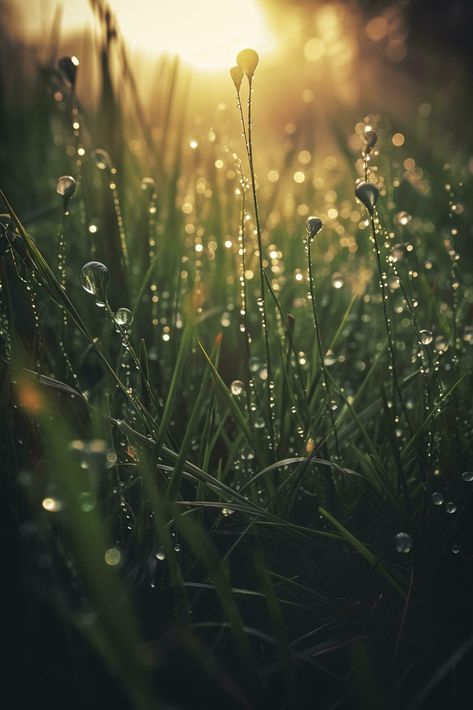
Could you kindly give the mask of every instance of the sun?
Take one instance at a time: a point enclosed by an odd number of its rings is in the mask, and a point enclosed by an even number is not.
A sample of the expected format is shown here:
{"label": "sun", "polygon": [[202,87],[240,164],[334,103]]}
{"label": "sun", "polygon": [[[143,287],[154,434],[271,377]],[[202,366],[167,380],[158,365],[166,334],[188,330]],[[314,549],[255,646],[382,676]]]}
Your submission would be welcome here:
{"label": "sun", "polygon": [[252,46],[263,56],[274,49],[275,41],[267,21],[257,0],[114,0],[111,4],[115,12],[122,32],[125,38],[133,48],[155,55],[165,52],[179,55],[184,62],[194,67],[205,70],[218,70],[225,69],[234,64],[236,53],[244,47]]}

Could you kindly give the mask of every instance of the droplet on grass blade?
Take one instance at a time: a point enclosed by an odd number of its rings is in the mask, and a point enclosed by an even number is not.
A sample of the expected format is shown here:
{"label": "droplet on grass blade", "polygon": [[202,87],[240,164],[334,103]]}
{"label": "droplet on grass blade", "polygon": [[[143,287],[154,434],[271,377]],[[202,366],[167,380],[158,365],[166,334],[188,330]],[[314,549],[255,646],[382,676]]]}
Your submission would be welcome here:
{"label": "droplet on grass blade", "polygon": [[373,214],[379,195],[379,190],[371,183],[366,181],[362,181],[356,186],[355,193],[356,197],[362,202],[367,209],[370,214]]}
{"label": "droplet on grass blade", "polygon": [[371,151],[377,143],[378,136],[375,130],[370,127],[372,126],[366,126],[364,132],[364,137],[366,144],[366,148],[367,152]]}
{"label": "droplet on grass blade", "polygon": [[144,177],[141,182],[140,189],[144,191],[150,191],[155,192],[156,188],[156,185],[154,179],[150,177]]}
{"label": "droplet on grass blade", "polygon": [[103,170],[109,170],[113,167],[111,159],[109,153],[103,149],[99,148],[93,152],[93,159],[98,169]]}
{"label": "droplet on grass blade", "polygon": [[462,477],[463,481],[470,483],[473,482],[473,471],[466,471],[462,473]]}
{"label": "droplet on grass blade", "polygon": [[442,494],[438,492],[434,492],[432,495],[432,503],[437,506],[441,506],[444,502],[444,498]]}
{"label": "droplet on grass blade", "polygon": [[76,82],[77,70],[79,66],[79,59],[75,55],[71,56],[66,56],[61,58],[58,62],[58,68],[62,75],[71,86],[74,87]]}
{"label": "droplet on grass blade", "polygon": [[75,191],[77,185],[76,180],[71,176],[65,175],[58,178],[56,185],[56,190],[57,194],[63,197],[66,202],[71,198]]}
{"label": "droplet on grass blade", "polygon": [[400,553],[407,554],[412,550],[413,542],[411,535],[405,532],[398,532],[395,537],[395,544],[396,550]]}
{"label": "droplet on grass blade", "polygon": [[431,331],[427,330],[421,330],[419,333],[419,339],[420,343],[424,345],[428,345],[432,343],[433,339],[433,336]]}
{"label": "droplet on grass blade", "polygon": [[309,239],[312,240],[318,233],[321,229],[323,225],[321,219],[315,216],[308,216],[306,223],[306,232]]}
{"label": "droplet on grass blade", "polygon": [[237,65],[246,76],[251,80],[253,76],[259,61],[259,56],[257,52],[251,48],[247,48],[240,51],[237,56]]}
{"label": "droplet on grass blade", "polygon": [[122,327],[131,325],[133,318],[132,312],[128,308],[122,307],[117,310],[114,316],[114,320],[116,324]]}
{"label": "droplet on grass blade", "polygon": [[109,272],[107,267],[102,262],[92,261],[87,263],[82,267],[81,278],[82,286],[86,292],[103,300],[106,300],[106,293],[109,281]]}
{"label": "droplet on grass blade", "polygon": [[233,396],[237,396],[241,395],[244,390],[244,384],[241,380],[236,380],[231,383],[230,388],[231,392]]}
{"label": "droplet on grass blade", "polygon": [[397,213],[395,218],[397,223],[402,226],[406,226],[412,219],[412,217],[408,212],[404,211],[399,211],[401,212]]}

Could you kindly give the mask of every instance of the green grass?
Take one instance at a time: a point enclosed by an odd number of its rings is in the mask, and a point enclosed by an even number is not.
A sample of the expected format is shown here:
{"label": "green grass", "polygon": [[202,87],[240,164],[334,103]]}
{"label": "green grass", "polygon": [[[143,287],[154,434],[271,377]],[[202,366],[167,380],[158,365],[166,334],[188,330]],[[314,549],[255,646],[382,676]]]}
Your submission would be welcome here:
{"label": "green grass", "polygon": [[[467,243],[472,180],[461,159],[443,169],[447,155],[409,168],[407,148],[392,148],[389,119],[376,119],[379,139],[368,176],[381,191],[373,221],[354,195],[358,150],[338,126],[337,177],[327,168],[322,189],[312,164],[299,164],[295,147],[283,154],[277,190],[266,178],[265,155],[271,150],[257,121],[244,137],[205,127],[194,150],[189,145],[185,85],[178,64],[163,64],[158,138],[114,92],[109,63],[113,40],[103,53],[101,111],[87,109],[52,65],[34,80],[35,94],[21,106],[5,101],[5,124],[11,143],[2,156],[1,305],[3,467],[9,514],[8,534],[14,536],[24,588],[11,612],[25,617],[18,645],[33,644],[36,660],[16,669],[29,675],[38,697],[72,707],[199,708],[203,707],[268,708],[444,707],[451,700],[461,705],[469,685],[467,664],[471,659],[471,485],[462,474],[473,469],[471,405],[473,285]],[[95,259],[109,268],[110,280],[102,308],[81,288],[81,267]],[[54,191],[57,176],[74,175],[78,187],[66,206]],[[319,215],[325,225],[309,246],[305,241],[307,215]],[[61,286],[57,256],[60,233],[65,239],[65,291]],[[130,328],[117,326],[112,316],[122,306],[134,313]],[[93,151],[107,147],[112,162],[99,170]],[[137,90],[128,63],[121,79],[128,90]],[[149,155],[132,151],[131,139],[148,142]],[[397,550],[401,532],[410,535],[407,554]],[[411,130],[425,133],[436,128],[424,120]],[[245,78],[241,88],[243,121],[247,120]],[[291,178],[297,169],[307,173],[302,186]],[[413,218],[404,226],[396,216],[404,210]],[[257,69],[252,102],[260,101]],[[384,314],[378,264],[386,293]],[[377,253],[370,240],[371,227],[376,230]],[[19,702],[31,691],[17,687]],[[34,148],[47,145],[43,158]]]}

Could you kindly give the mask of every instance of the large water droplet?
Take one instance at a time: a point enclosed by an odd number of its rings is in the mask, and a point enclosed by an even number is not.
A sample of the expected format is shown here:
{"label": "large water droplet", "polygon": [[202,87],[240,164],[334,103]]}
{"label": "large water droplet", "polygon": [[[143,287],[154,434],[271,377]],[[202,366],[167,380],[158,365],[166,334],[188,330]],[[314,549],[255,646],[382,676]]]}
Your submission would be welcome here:
{"label": "large water droplet", "polygon": [[432,501],[434,505],[439,506],[443,505],[444,501],[444,499],[443,495],[439,492],[434,492],[432,495]]}
{"label": "large water droplet", "polygon": [[375,130],[370,127],[372,126],[366,126],[364,132],[364,138],[366,143],[366,147],[368,152],[377,144],[378,136]]}
{"label": "large water droplet", "polygon": [[140,187],[141,190],[146,191],[155,192],[156,188],[156,185],[154,179],[150,177],[144,177],[142,180]]}
{"label": "large water droplet", "polygon": [[121,560],[121,553],[119,549],[115,547],[107,549],[104,555],[104,559],[107,565],[112,566],[116,566],[120,564]]}
{"label": "large water droplet", "polygon": [[241,395],[244,390],[244,384],[241,380],[236,380],[232,382],[230,386],[230,390],[233,396],[237,396]]}
{"label": "large water droplet", "polygon": [[463,481],[468,482],[473,482],[473,471],[466,471],[462,473],[462,477]]}
{"label": "large water droplet", "polygon": [[358,184],[355,190],[355,194],[358,199],[362,202],[367,209],[370,214],[373,214],[379,195],[379,190],[371,182],[363,181]]}
{"label": "large water droplet", "polygon": [[71,198],[75,191],[76,187],[76,180],[71,176],[65,175],[57,178],[56,189],[57,193],[64,198],[65,201],[67,201]]}
{"label": "large water droplet", "polygon": [[306,232],[309,239],[313,239],[318,233],[321,229],[323,225],[321,219],[315,216],[308,216],[306,223]]}
{"label": "large water droplet", "polygon": [[107,267],[102,262],[92,261],[87,263],[82,267],[81,276],[82,287],[90,294],[95,296],[101,299],[105,299],[109,280],[109,272]]}
{"label": "large water droplet", "polygon": [[453,514],[456,512],[457,508],[456,504],[452,501],[451,501],[446,504],[445,509],[448,514]]}
{"label": "large water droplet", "polygon": [[332,285],[335,289],[339,289],[343,287],[344,283],[343,277],[341,273],[335,272],[332,276]]}
{"label": "large water droplet", "polygon": [[395,537],[395,546],[397,551],[405,554],[409,553],[412,549],[413,541],[411,535],[405,532],[398,532]]}
{"label": "large water droplet", "polygon": [[110,156],[107,151],[99,148],[94,151],[93,155],[93,159],[97,167],[101,170],[109,170],[113,167],[112,162]]}
{"label": "large water droplet", "polygon": [[114,316],[114,320],[116,324],[122,327],[130,326],[132,322],[133,318],[132,312],[128,308],[122,307],[117,310]]}
{"label": "large water droplet", "polygon": [[397,223],[402,226],[406,226],[412,219],[412,217],[408,212],[404,211],[399,211],[401,212],[397,213],[395,218]]}
{"label": "large water droplet", "polygon": [[424,345],[428,345],[432,343],[433,339],[433,336],[431,331],[427,330],[421,330],[419,333],[419,339],[420,343]]}

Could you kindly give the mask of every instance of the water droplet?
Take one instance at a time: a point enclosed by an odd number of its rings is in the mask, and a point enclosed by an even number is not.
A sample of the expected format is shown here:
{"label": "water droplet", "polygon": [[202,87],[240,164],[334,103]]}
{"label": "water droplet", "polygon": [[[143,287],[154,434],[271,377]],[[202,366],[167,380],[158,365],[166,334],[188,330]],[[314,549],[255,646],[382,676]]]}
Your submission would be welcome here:
{"label": "water droplet", "polygon": [[106,292],[109,281],[109,272],[107,267],[100,262],[92,261],[85,264],[82,268],[81,274],[82,288],[90,294],[104,300],[106,299]]}
{"label": "water droplet", "polygon": [[76,180],[71,176],[64,175],[57,179],[56,188],[57,193],[64,198],[65,202],[66,202],[71,198],[75,191],[76,187]]}
{"label": "water droplet", "polygon": [[133,318],[132,312],[128,308],[122,307],[117,310],[114,316],[114,320],[116,324],[122,327],[131,325]]}
{"label": "water droplet", "polygon": [[79,59],[75,56],[66,56],[61,58],[58,62],[58,67],[61,73],[66,80],[73,87],[75,86],[77,71],[79,64]]}
{"label": "water droplet", "polygon": [[227,517],[233,514],[234,514],[235,511],[234,510],[230,508],[224,507],[221,512],[224,517]]}
{"label": "water droplet", "polygon": [[339,289],[343,287],[344,283],[343,277],[341,273],[337,272],[332,275],[332,285],[335,289]]}
{"label": "water droplet", "polygon": [[402,226],[406,226],[412,219],[412,217],[408,212],[404,211],[399,211],[401,212],[397,213],[395,218],[397,223]]}
{"label": "water droplet", "polygon": [[101,170],[112,170],[112,162],[110,156],[107,151],[99,148],[93,152],[93,159],[97,167]]}
{"label": "water droplet", "polygon": [[259,61],[259,57],[257,52],[252,49],[248,48],[240,51],[237,55],[237,64],[241,70],[250,80],[253,76]]}
{"label": "water droplet", "polygon": [[442,494],[438,492],[434,492],[432,495],[432,501],[434,505],[439,506],[443,505],[444,501],[444,498]]}
{"label": "water droplet", "polygon": [[379,191],[371,182],[363,181],[358,184],[355,190],[355,194],[358,199],[362,202],[367,209],[370,214],[373,214],[379,195]]}
{"label": "water droplet", "polygon": [[463,481],[468,482],[473,482],[473,471],[466,471],[462,473],[462,477]]}
{"label": "water droplet", "polygon": [[121,553],[119,549],[115,547],[107,549],[104,555],[104,559],[107,565],[112,566],[116,566],[120,564],[121,560]]}
{"label": "water droplet", "polygon": [[313,239],[318,233],[321,229],[323,225],[321,219],[315,216],[309,216],[306,221],[306,232],[309,239]]}
{"label": "water droplet", "polygon": [[161,561],[163,561],[166,559],[166,555],[164,547],[160,546],[157,550],[155,555],[157,560]]}
{"label": "water droplet", "polygon": [[395,537],[395,546],[397,551],[405,554],[409,553],[412,549],[413,541],[411,535],[405,532],[398,532]]}
{"label": "water droplet", "polygon": [[241,380],[236,380],[232,382],[230,386],[230,390],[233,396],[237,396],[241,395],[244,390],[244,384]]}
{"label": "water droplet", "polygon": [[377,132],[370,127],[372,126],[366,126],[364,130],[364,138],[366,143],[366,147],[369,152],[372,148],[376,145],[378,138]]}
{"label": "water droplet", "polygon": [[421,330],[419,333],[419,342],[424,345],[428,345],[432,343],[433,339],[433,336],[431,331],[427,330]]}
{"label": "water droplet", "polygon": [[146,191],[155,192],[156,188],[155,182],[153,178],[149,177],[144,177],[142,180],[140,187],[141,190]]}
{"label": "water droplet", "polygon": [[456,504],[452,501],[451,501],[447,503],[445,507],[445,511],[449,514],[453,514],[456,512],[457,508]]}
{"label": "water droplet", "polygon": [[62,511],[64,508],[64,504],[60,499],[56,497],[51,495],[46,497],[42,500],[42,506],[44,510],[54,513]]}
{"label": "water droplet", "polygon": [[80,493],[79,498],[80,507],[83,512],[90,512],[94,509],[96,504],[96,500],[94,494],[88,491]]}
{"label": "water droplet", "polygon": [[460,552],[460,546],[455,544],[455,545],[452,546],[451,550],[453,554],[459,554]]}

